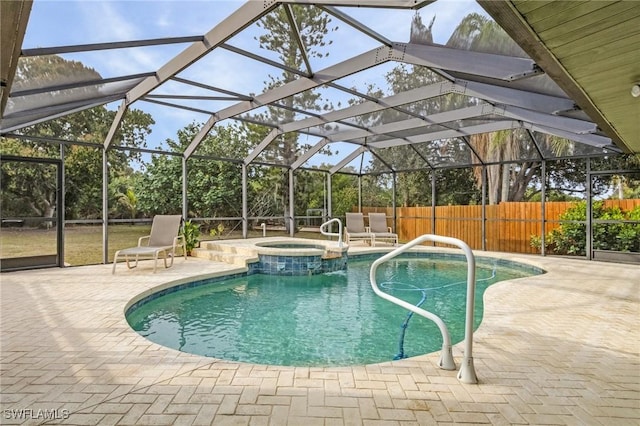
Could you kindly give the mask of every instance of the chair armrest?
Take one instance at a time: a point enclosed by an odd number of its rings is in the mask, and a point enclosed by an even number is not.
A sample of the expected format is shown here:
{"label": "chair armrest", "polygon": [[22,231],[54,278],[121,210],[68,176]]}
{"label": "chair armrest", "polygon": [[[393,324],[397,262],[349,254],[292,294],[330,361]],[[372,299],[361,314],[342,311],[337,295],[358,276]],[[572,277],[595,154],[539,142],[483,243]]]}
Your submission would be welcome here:
{"label": "chair armrest", "polygon": [[[139,247],[143,245],[143,241],[147,240],[147,242],[150,238],[150,235],[148,235],[146,236],[140,237],[138,240],[138,247]],[[148,246],[148,241],[146,245]]]}
{"label": "chair armrest", "polygon": [[392,233],[392,228],[391,227],[387,227],[389,233]]}

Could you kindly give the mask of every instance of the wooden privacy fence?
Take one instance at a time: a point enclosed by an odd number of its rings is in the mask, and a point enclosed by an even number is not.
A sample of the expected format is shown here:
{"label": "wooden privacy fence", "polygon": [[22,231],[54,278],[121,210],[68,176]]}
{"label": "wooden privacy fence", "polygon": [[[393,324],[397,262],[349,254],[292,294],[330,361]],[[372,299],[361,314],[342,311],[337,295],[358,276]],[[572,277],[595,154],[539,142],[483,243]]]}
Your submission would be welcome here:
{"label": "wooden privacy fence", "polygon": [[[435,206],[435,230],[432,229],[433,219],[433,207],[396,207],[396,231],[401,241],[409,241],[423,234],[435,234],[457,238],[465,242],[473,249],[482,249],[482,205],[457,205],[453,206]],[[542,202],[504,202],[497,205],[486,205],[486,249],[490,251],[499,251],[517,253],[539,253],[530,243],[532,235],[540,237],[542,233]],[[575,202],[545,202],[545,234],[560,226],[560,215],[575,204]],[[640,199],[629,199],[625,200],[605,200],[604,205],[608,207],[618,206],[627,212],[640,204]],[[390,207],[363,207],[362,211],[365,215],[369,212],[384,212],[388,218],[388,225],[392,225],[394,210]]]}

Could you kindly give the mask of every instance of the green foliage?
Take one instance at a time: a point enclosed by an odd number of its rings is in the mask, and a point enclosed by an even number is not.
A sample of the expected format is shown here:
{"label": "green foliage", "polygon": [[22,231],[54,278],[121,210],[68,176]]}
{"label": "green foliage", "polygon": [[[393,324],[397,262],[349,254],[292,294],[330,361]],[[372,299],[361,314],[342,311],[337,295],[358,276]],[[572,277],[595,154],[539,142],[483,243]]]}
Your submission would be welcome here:
{"label": "green foliage", "polygon": [[[242,196],[241,167],[236,163],[223,160],[192,158],[187,163],[189,215],[197,217],[213,217],[220,216],[233,217],[241,215]],[[182,157],[173,155],[153,155],[134,190],[138,197],[138,210],[148,216],[159,214],[181,214],[182,196]],[[238,157],[247,151],[246,143],[238,129],[231,127],[216,126],[202,142],[196,154],[221,158],[224,153],[228,157]],[[190,124],[178,132],[178,141],[167,139],[167,145],[174,151],[182,152],[191,142],[200,129],[200,125]]]}
{"label": "green foliage", "polygon": [[225,230],[225,227],[223,223],[219,223],[215,228],[210,229],[209,234],[211,237],[220,236],[222,235]]}
{"label": "green foliage", "polygon": [[193,249],[198,246],[199,242],[199,238],[201,234],[200,225],[194,223],[190,220],[185,222],[180,234],[184,236],[187,253],[190,255]]}
{"label": "green foliage", "polygon": [[[21,129],[20,133],[38,138],[33,140],[17,140],[0,137],[0,151],[4,154],[31,157],[60,158],[60,145],[48,142],[41,142],[41,137],[96,144],[95,146],[81,145],[68,145],[64,147],[65,185],[65,219],[89,219],[102,217],[102,146],[116,113],[103,106],[99,106]],[[85,66],[81,62],[68,60],[56,55],[22,58],[17,69],[13,89],[39,87],[66,82],[101,79],[100,75],[94,70]],[[34,216],[45,216],[53,212],[48,206],[56,196],[55,176],[50,170],[38,176],[33,168],[27,168],[11,164],[7,170],[16,184],[13,189],[3,187],[3,205],[26,206],[20,214]],[[149,114],[134,109],[127,112],[114,139],[114,143],[135,147],[144,147],[146,136],[150,133],[153,120]],[[107,155],[111,177],[129,176],[133,173],[129,162],[139,160],[141,154],[136,151],[108,150]],[[68,91],[62,90],[53,94],[42,94],[38,96],[61,97]],[[91,92],[99,89],[88,87],[84,91]],[[29,191],[17,191],[21,187],[28,187]],[[60,100],[51,99],[53,103]],[[117,202],[115,197],[111,202]]]}
{"label": "green foliage", "polygon": [[[565,211],[560,217],[562,224],[546,235],[545,241],[547,249],[556,254],[580,255],[584,256],[586,252],[586,202],[582,201]],[[640,223],[633,223],[618,222],[614,223],[593,223],[593,250],[604,250],[640,252]],[[596,221],[640,221],[640,205],[627,212],[616,206],[606,207],[602,201],[596,201],[592,205],[593,216]],[[531,245],[539,250],[542,243],[540,236],[531,236]]]}

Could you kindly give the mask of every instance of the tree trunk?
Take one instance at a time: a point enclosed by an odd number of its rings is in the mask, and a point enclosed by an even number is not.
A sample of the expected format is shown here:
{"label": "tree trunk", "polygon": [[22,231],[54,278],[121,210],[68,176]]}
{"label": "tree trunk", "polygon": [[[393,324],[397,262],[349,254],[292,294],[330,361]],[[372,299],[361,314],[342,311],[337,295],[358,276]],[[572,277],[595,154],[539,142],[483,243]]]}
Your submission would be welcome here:
{"label": "tree trunk", "polygon": [[511,164],[503,164],[502,167],[501,193],[500,201],[509,201],[510,178]]}

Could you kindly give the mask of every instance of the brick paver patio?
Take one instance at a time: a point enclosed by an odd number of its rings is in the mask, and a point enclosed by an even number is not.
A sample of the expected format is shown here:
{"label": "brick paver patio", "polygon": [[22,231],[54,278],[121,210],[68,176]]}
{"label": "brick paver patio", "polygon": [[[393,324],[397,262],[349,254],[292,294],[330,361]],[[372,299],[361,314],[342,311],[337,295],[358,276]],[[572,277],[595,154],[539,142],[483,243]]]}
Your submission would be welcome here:
{"label": "brick paver patio", "polygon": [[[135,296],[155,286],[199,274],[217,274],[232,271],[233,266],[199,259],[178,259],[171,269],[160,268],[155,275],[148,264],[128,272],[124,266],[111,276],[110,264],[1,274],[1,424],[152,425],[395,425],[466,424],[639,425],[640,417],[640,266],[522,255],[502,255],[512,260],[529,262],[548,270],[548,274],[495,284],[485,293],[485,315],[474,341],[474,361],[480,384],[460,384],[454,372],[437,368],[438,353],[374,365],[334,368],[304,368],[267,366],[230,362],[182,353],[150,342],[130,329],[124,317],[125,305]],[[460,365],[462,344],[454,346],[454,357]]]}

